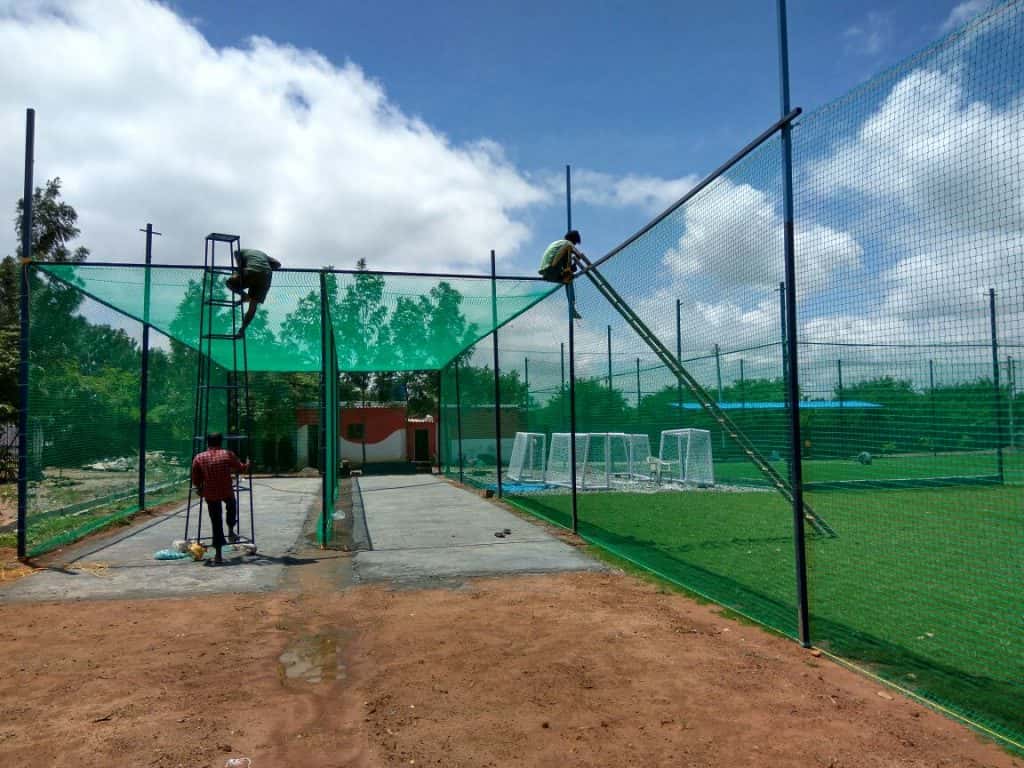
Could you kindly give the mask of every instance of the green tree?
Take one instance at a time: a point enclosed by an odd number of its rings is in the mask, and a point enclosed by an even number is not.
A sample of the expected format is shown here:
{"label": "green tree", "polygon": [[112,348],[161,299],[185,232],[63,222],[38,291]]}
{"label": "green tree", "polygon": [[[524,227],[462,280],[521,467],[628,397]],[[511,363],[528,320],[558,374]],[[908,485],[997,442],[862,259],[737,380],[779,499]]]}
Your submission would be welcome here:
{"label": "green tree", "polygon": [[[33,273],[32,277],[30,315],[32,319],[33,366],[47,371],[81,345],[80,334],[83,324],[75,319],[75,313],[84,297],[71,286]],[[78,215],[74,208],[61,199],[61,179],[53,178],[33,192],[33,222],[30,240],[30,256],[34,261],[78,264],[89,256],[89,249],[82,247],[72,248],[71,242],[81,234],[77,225]],[[0,265],[0,343],[5,351],[0,357],[0,418],[17,412],[17,341],[19,333],[20,279],[18,261],[23,256],[20,244],[23,228],[24,199],[16,202],[15,231],[19,244],[16,253],[17,259],[7,256]]]}

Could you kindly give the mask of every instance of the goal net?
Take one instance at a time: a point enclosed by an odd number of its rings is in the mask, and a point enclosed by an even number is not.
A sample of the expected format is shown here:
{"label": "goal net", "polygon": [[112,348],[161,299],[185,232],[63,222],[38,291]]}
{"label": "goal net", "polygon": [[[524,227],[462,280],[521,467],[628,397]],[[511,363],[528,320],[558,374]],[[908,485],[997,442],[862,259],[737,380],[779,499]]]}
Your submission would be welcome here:
{"label": "goal net", "polygon": [[[646,464],[651,452],[649,435],[641,434],[608,433],[576,433],[576,480],[578,489],[606,489],[616,482],[651,479]],[[571,487],[571,450],[569,433],[554,433],[552,436],[545,477],[547,484]]]}
{"label": "goal net", "polygon": [[662,430],[661,435],[658,467],[661,481],[665,481],[705,486],[714,485],[711,440],[710,431],[697,429]]}
{"label": "goal net", "polygon": [[510,460],[506,475],[512,481],[524,483],[543,483],[545,479],[546,435],[542,433],[516,432]]}

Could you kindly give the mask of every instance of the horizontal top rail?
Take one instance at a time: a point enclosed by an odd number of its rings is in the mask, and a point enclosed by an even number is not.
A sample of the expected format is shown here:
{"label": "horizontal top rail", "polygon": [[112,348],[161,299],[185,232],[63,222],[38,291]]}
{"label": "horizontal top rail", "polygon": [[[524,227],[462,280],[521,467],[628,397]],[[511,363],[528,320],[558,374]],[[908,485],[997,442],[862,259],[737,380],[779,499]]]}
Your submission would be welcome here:
{"label": "horizontal top rail", "polygon": [[[356,275],[360,274],[405,277],[492,280],[492,275],[486,274],[435,273],[404,271],[343,269],[329,268],[294,268],[282,267],[274,273],[349,274]],[[33,260],[29,262],[31,265],[46,266],[57,264],[65,265],[70,264],[78,268],[103,267],[147,268],[164,269],[203,269],[202,264],[163,264],[153,263],[148,265],[143,262],[51,262]],[[545,281],[538,275],[505,275],[499,274],[493,278],[500,281]],[[230,267],[217,267],[215,271],[229,271]]]}

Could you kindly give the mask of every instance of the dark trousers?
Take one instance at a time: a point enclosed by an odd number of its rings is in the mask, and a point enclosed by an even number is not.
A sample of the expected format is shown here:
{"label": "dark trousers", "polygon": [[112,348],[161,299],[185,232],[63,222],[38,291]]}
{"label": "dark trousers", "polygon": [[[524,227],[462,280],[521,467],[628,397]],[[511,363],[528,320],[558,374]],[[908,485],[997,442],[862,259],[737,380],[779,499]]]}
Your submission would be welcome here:
{"label": "dark trousers", "polygon": [[[566,273],[563,267],[559,265],[551,265],[540,273],[543,279],[550,282],[560,283],[564,283],[564,278]],[[575,311],[575,301],[574,286],[572,282],[565,283],[565,289],[571,311]]]}
{"label": "dark trousers", "polygon": [[222,504],[226,509],[227,526],[231,531],[235,528],[237,521],[237,512],[235,499],[233,497],[223,500],[207,500],[208,510],[212,527],[213,547],[219,552],[225,543],[222,514]]}

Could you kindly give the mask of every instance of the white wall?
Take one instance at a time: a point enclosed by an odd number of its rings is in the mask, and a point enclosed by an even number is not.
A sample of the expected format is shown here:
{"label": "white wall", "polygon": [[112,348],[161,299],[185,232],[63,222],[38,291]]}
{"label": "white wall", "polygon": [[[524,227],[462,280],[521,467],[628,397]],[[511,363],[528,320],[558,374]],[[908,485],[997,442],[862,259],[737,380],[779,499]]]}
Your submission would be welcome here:
{"label": "white wall", "polygon": [[[406,429],[401,429],[394,432],[381,442],[366,444],[366,463],[375,462],[406,461]],[[351,442],[341,437],[341,458],[350,460],[357,463],[361,463],[363,459],[363,447],[361,442]]]}

